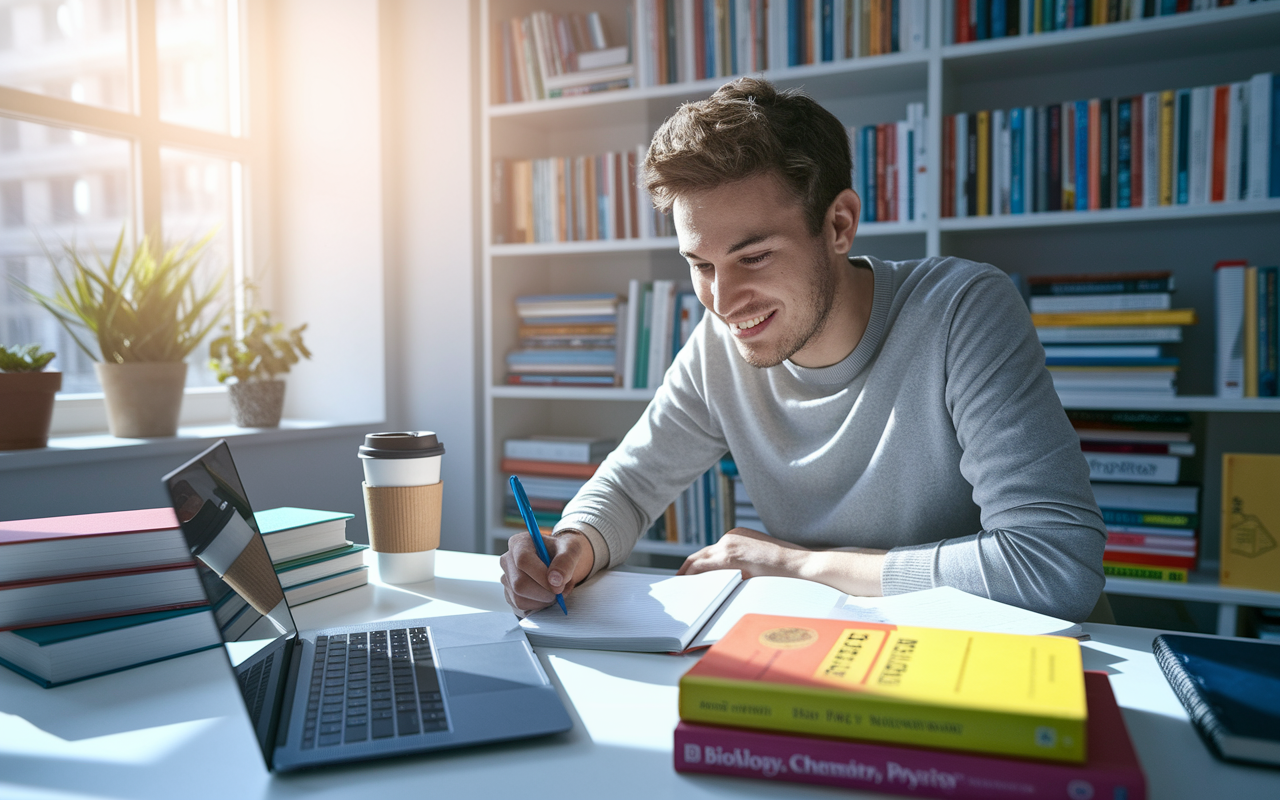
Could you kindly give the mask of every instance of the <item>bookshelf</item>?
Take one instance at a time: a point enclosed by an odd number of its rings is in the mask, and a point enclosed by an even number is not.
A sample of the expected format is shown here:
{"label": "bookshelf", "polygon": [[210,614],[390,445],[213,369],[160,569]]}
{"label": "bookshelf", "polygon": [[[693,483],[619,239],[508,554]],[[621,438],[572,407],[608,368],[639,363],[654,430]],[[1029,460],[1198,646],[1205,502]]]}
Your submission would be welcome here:
{"label": "bookshelf", "polygon": [[[891,260],[953,254],[1028,275],[1152,268],[1174,269],[1178,283],[1175,306],[1196,308],[1199,319],[1177,348],[1183,362],[1178,398],[1156,399],[1135,395],[1064,395],[1063,404],[1073,408],[1181,410],[1193,413],[1203,475],[1201,543],[1207,555],[1217,551],[1220,455],[1229,450],[1280,451],[1280,399],[1227,400],[1213,396],[1214,320],[1212,265],[1223,258],[1245,258],[1260,264],[1280,262],[1274,231],[1280,220],[1280,198],[1197,205],[940,219],[938,158],[943,115],[1245,80],[1280,63],[1280,2],[1271,1],[1032,35],[1026,33],[1030,15],[1022,13],[1023,35],[961,44],[943,44],[943,14],[929,14],[927,49],[763,71],[763,75],[782,87],[802,87],[851,127],[904,118],[907,103],[925,102],[930,171],[924,221],[862,223],[853,251]],[[605,0],[492,0],[482,3],[480,16],[482,227],[484,522],[491,552],[500,552],[512,530],[501,525],[504,477],[498,469],[503,439],[534,433],[624,435],[652,396],[651,390],[518,387],[504,385],[504,354],[515,344],[514,298],[522,294],[608,291],[625,293],[628,279],[688,278],[674,238],[494,244],[492,164],[497,159],[582,155],[635,148],[682,102],[704,98],[728,78],[706,79],[557,99],[503,104],[493,102],[494,26],[501,20],[535,11],[600,12],[614,44],[628,28],[628,3]],[[1160,596],[1233,606],[1227,597],[1187,586],[1160,586]],[[1146,595],[1156,590],[1141,582],[1111,580],[1108,591]],[[691,548],[648,541],[637,551],[679,556]],[[1251,595],[1235,605],[1262,604]]]}

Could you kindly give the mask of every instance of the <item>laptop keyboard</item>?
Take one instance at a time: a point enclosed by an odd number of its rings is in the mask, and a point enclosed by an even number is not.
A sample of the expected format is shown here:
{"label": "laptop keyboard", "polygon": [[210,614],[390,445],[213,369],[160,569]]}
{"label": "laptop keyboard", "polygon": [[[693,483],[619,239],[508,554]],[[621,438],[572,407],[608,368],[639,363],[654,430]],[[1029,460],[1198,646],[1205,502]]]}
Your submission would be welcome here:
{"label": "laptop keyboard", "polygon": [[238,678],[242,694],[249,709],[251,718],[256,726],[260,717],[269,682],[263,677],[269,677],[275,653],[272,653],[247,670],[238,674]]}
{"label": "laptop keyboard", "polygon": [[318,636],[302,739],[302,748],[307,749],[446,730],[448,724],[428,630],[424,627]]}

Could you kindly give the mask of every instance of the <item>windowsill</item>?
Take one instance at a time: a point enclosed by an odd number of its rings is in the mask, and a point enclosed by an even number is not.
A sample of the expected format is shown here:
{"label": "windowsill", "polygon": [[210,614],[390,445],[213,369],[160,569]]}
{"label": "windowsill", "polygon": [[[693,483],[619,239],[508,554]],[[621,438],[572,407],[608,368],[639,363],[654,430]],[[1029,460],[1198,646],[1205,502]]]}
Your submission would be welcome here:
{"label": "windowsill", "polygon": [[368,431],[377,429],[381,422],[356,423],[304,420],[283,420],[278,429],[241,428],[229,423],[180,427],[176,436],[146,439],[117,438],[105,433],[50,437],[48,448],[0,451],[0,472],[13,469],[39,468],[100,462],[157,455],[192,454],[202,447],[224,438],[247,443],[269,443],[338,436],[348,434],[363,436]]}

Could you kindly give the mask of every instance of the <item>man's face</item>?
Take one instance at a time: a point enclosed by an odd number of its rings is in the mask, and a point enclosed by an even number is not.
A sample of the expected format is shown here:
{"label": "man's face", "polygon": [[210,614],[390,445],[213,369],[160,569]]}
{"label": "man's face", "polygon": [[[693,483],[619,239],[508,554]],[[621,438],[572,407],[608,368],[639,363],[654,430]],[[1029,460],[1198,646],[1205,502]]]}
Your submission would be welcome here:
{"label": "man's face", "polygon": [[766,369],[815,347],[821,337],[835,297],[836,278],[832,261],[825,250],[823,237],[810,234],[802,205],[771,175],[761,175],[674,200],[673,213],[681,254],[688,260],[696,293],[703,305],[729,327],[741,356],[751,365]]}

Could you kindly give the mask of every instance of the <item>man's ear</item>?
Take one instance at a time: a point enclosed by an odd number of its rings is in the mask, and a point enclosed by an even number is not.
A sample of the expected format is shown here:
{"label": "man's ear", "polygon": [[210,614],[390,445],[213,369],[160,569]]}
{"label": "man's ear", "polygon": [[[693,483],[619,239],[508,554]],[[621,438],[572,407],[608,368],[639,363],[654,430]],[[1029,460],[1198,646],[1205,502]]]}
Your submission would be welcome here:
{"label": "man's ear", "polygon": [[828,208],[824,227],[832,251],[844,257],[851,249],[857,231],[861,208],[861,199],[852,189],[846,189],[839,193]]}

